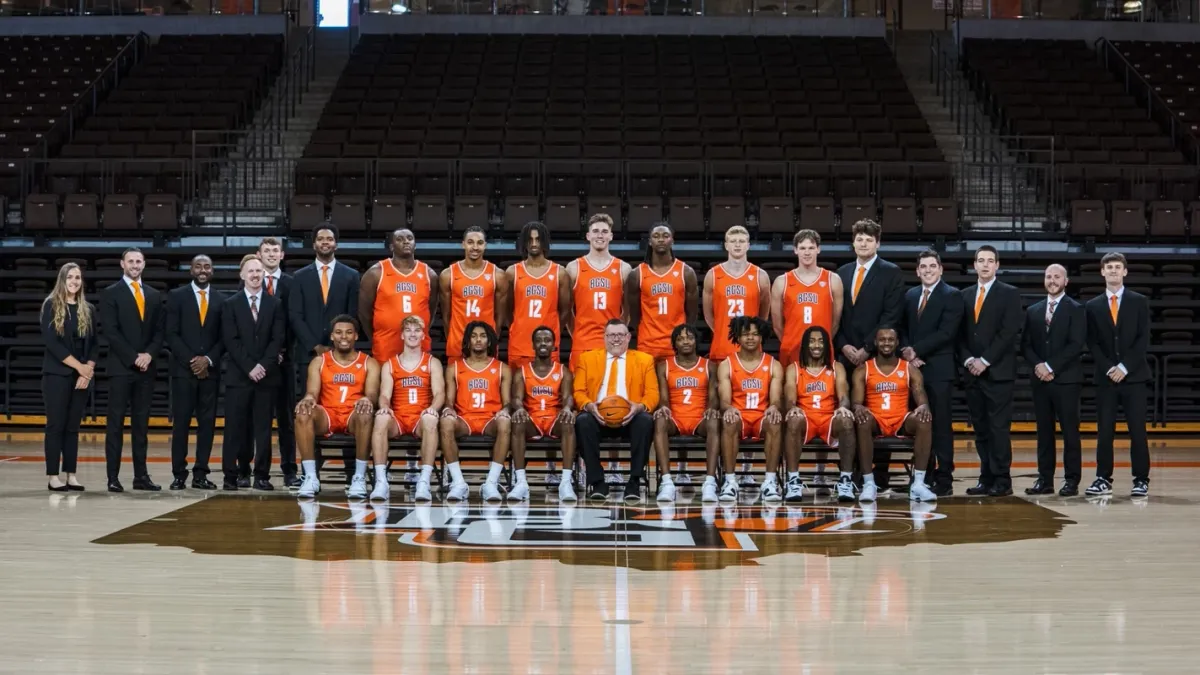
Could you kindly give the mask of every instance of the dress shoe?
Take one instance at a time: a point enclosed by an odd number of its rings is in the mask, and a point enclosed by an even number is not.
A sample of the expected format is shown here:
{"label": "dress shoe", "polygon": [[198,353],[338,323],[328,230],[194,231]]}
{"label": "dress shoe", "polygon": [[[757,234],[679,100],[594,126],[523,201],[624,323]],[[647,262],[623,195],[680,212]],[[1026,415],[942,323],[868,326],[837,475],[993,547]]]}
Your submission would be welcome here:
{"label": "dress shoe", "polygon": [[641,500],[641,481],[637,478],[631,478],[626,484],[623,497],[625,501],[635,502]]}
{"label": "dress shoe", "polygon": [[124,488],[118,480],[112,480],[108,482],[107,488],[108,492],[115,493],[120,493],[124,492]]}
{"label": "dress shoe", "polygon": [[56,492],[68,492],[68,486],[64,484],[56,487],[48,483],[47,488],[49,491]]}
{"label": "dress shoe", "polygon": [[203,476],[193,477],[192,483],[192,487],[196,489],[209,490],[213,490],[217,489],[217,485]]}
{"label": "dress shoe", "polygon": [[161,491],[161,486],[154,483],[148,475],[136,478],[133,483],[133,489],[143,491]]}
{"label": "dress shoe", "polygon": [[299,488],[302,483],[301,479],[297,475],[296,473],[288,473],[284,475],[284,486],[289,489],[294,488]]}
{"label": "dress shoe", "polygon": [[1033,486],[1024,490],[1025,495],[1040,495],[1053,494],[1054,490],[1052,480],[1045,480],[1039,477]]}
{"label": "dress shoe", "polygon": [[267,479],[263,479],[255,479],[253,486],[253,489],[257,490],[266,491],[272,491],[274,488],[271,482]]}
{"label": "dress shoe", "polygon": [[236,491],[239,489],[239,485],[238,481],[229,479],[224,479],[222,486],[222,490],[227,491]]}
{"label": "dress shoe", "polygon": [[996,483],[987,491],[987,496],[992,497],[1003,497],[1012,495],[1013,491],[1011,485]]}
{"label": "dress shoe", "polygon": [[67,486],[68,490],[78,492],[85,492],[85,487],[77,482],[71,482],[76,480],[73,476],[68,478]]}
{"label": "dress shoe", "polygon": [[251,480],[249,476],[239,476],[236,482],[238,488],[251,488]]}
{"label": "dress shoe", "polygon": [[609,494],[609,489],[607,483],[603,482],[599,482],[589,485],[588,492],[588,498],[590,499],[603,500],[608,498]]}
{"label": "dress shoe", "polygon": [[991,490],[992,486],[979,482],[974,486],[966,490],[966,494],[969,496],[986,496]]}
{"label": "dress shoe", "polygon": [[952,496],[954,492],[952,483],[945,482],[943,483],[936,483],[931,489],[936,496],[941,497],[947,497]]}
{"label": "dress shoe", "polygon": [[186,482],[185,478],[175,478],[169,486],[169,490],[174,491],[178,491],[186,489]]}
{"label": "dress shoe", "polygon": [[1078,481],[1065,481],[1058,493],[1059,495],[1065,497],[1072,496],[1076,496],[1079,494]]}

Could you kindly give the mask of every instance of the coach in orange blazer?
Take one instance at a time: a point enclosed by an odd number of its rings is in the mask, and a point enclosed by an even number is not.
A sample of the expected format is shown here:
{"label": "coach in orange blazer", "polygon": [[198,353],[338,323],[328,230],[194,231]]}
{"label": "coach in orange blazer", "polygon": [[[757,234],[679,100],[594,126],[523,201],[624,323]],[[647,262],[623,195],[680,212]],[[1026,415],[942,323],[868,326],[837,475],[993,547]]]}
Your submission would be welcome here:
{"label": "coach in orange blazer", "polygon": [[[651,412],[658,404],[659,392],[653,357],[645,353],[629,349],[630,332],[626,322],[613,318],[605,327],[605,349],[592,350],[581,355],[574,373],[574,397],[580,412],[576,420],[576,435],[580,452],[586,464],[589,498],[604,499],[609,495],[600,455],[600,437],[621,437],[629,443],[631,454],[630,477],[623,497],[628,501],[639,500],[654,428]],[[609,396],[619,396],[631,402],[631,410],[619,428],[610,427],[601,422],[596,404]]]}

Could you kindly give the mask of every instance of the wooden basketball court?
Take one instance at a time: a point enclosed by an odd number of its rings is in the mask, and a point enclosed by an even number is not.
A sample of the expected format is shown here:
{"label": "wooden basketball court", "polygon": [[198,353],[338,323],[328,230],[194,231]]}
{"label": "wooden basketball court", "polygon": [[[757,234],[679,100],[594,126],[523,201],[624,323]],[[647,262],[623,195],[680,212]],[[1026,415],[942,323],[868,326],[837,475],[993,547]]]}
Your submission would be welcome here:
{"label": "wooden basketball court", "polygon": [[[103,434],[83,434],[80,476],[87,493],[46,492],[40,434],[0,433],[1,672],[510,673],[844,673],[871,672],[993,673],[1191,672],[1191,638],[1200,628],[1194,579],[1200,576],[1194,486],[1200,475],[1200,441],[1152,436],[1153,474],[1149,499],[1130,499],[1128,461],[1119,464],[1112,498],[1025,498],[1021,492],[1034,481],[1032,441],[1016,441],[1016,497],[986,501],[963,496],[979,467],[972,448],[960,441],[957,495],[933,505],[911,505],[903,495],[882,499],[874,506],[843,506],[812,494],[800,506],[765,507],[749,489],[736,507],[702,505],[689,489],[672,509],[647,502],[560,505],[538,485],[528,505],[413,505],[394,492],[390,505],[352,504],[331,484],[316,502],[302,504],[279,488],[273,493],[170,492],[109,494],[104,491]],[[151,475],[164,486],[170,481],[166,436],[151,436]],[[703,466],[692,458],[696,489]],[[1085,487],[1094,470],[1085,463]],[[133,467],[121,471],[129,486]]]}

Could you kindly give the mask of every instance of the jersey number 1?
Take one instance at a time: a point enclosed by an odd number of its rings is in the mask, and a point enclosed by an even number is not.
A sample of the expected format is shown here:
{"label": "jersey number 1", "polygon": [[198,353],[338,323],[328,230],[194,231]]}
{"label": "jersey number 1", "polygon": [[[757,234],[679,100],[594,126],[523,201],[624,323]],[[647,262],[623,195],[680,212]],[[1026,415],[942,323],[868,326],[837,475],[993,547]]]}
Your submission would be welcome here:
{"label": "jersey number 1", "polygon": [[669,299],[666,296],[657,298],[658,308],[658,313],[660,316],[664,316],[668,314]]}
{"label": "jersey number 1", "polygon": [[746,394],[746,403],[747,409],[757,409],[759,405],[760,401],[760,394],[757,392],[752,392]]}

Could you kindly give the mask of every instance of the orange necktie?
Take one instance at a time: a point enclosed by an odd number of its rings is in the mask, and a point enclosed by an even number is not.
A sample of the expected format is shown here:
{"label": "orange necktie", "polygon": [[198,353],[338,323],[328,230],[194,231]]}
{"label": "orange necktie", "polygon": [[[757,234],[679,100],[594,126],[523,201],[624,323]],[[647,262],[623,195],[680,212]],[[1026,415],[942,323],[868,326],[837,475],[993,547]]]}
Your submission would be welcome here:
{"label": "orange necktie", "polygon": [[199,308],[199,314],[201,327],[204,325],[208,309],[208,303],[205,290],[199,290],[200,297]]}
{"label": "orange necktie", "polygon": [[613,358],[608,377],[608,385],[605,393],[606,397],[614,395],[617,390],[618,368],[618,358]]}
{"label": "orange necktie", "polygon": [[144,321],[145,315],[145,300],[139,283],[135,281],[130,284],[134,291],[135,300],[139,313],[139,317]]}
{"label": "orange necktie", "polygon": [[1117,295],[1110,296],[1110,313],[1114,326],[1117,322],[1118,312],[1119,309]]}
{"label": "orange necktie", "polygon": [[327,265],[322,266],[321,285],[323,303],[327,303],[329,288],[329,266]]}
{"label": "orange necktie", "polygon": [[983,305],[986,293],[986,290],[984,286],[978,286],[977,296],[974,309],[974,317],[976,322],[978,321],[981,309]]}
{"label": "orange necktie", "polygon": [[268,294],[275,296],[274,284],[274,280],[272,276],[267,276],[267,288]]}
{"label": "orange necktie", "polygon": [[919,318],[921,316],[926,306],[930,291],[924,288],[917,312]]}
{"label": "orange necktie", "polygon": [[862,285],[866,271],[865,267],[859,266],[856,273],[854,284],[852,290],[852,304],[856,302],[857,296]]}

